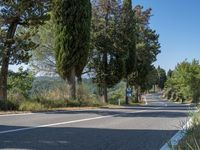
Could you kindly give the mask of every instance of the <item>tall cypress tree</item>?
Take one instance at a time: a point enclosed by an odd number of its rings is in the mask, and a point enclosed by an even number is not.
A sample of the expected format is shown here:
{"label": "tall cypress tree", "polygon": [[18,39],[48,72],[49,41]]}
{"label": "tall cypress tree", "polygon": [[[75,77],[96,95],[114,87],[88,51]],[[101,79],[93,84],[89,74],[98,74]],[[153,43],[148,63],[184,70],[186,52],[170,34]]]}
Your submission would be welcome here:
{"label": "tall cypress tree", "polygon": [[76,83],[75,79],[76,73],[79,77],[82,70],[86,62],[87,57],[88,53],[90,36],[91,13],[91,5],[89,0],[54,0],[53,16],[53,20],[55,25],[55,43],[54,47],[55,51],[56,64],[57,70],[59,74],[63,79],[68,81],[70,98],[75,100],[76,96],[76,88],[75,83]]}
{"label": "tall cypress tree", "polygon": [[[125,53],[125,75],[124,75],[126,82],[126,89],[128,88],[129,84],[129,75],[135,71],[136,61],[136,36],[135,32],[136,24],[134,16],[134,12],[132,9],[132,1],[130,0],[124,0],[123,2],[121,26],[122,28],[122,41],[121,46]],[[126,99],[126,104],[128,104],[128,98],[126,94],[125,101]]]}

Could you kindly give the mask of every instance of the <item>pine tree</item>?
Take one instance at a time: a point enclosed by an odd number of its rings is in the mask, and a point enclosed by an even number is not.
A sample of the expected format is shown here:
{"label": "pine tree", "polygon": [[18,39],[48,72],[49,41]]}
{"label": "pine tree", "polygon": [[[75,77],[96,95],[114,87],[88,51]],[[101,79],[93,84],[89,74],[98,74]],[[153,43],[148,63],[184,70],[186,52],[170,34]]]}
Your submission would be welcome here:
{"label": "pine tree", "polygon": [[107,89],[112,87],[116,84],[122,79],[123,75],[123,71],[124,67],[123,62],[122,52],[118,46],[117,40],[118,36],[116,36],[119,29],[118,25],[119,23],[119,18],[120,8],[119,3],[115,0],[100,0],[95,3],[93,3],[93,8],[92,31],[92,43],[93,53],[91,66],[93,70],[95,75],[94,80],[95,83],[97,83],[99,90],[99,95],[101,98],[103,102],[108,102]]}
{"label": "pine tree", "polygon": [[31,27],[36,27],[41,24],[48,18],[46,12],[48,11],[49,5],[49,1],[45,0],[43,1],[27,0],[29,1],[14,0],[16,1],[10,0],[2,0],[4,1],[0,1],[0,33],[1,41],[0,39],[1,45],[1,56],[0,61],[1,59],[0,84],[0,100],[6,100],[7,98],[7,82],[8,70],[9,64],[16,64],[25,63],[29,61],[30,55],[29,51],[34,48],[34,44],[31,42],[30,37],[31,35],[28,29]]}
{"label": "pine tree", "polygon": [[136,23],[137,38],[136,47],[137,58],[136,69],[134,73],[130,75],[130,83],[135,87],[136,91],[136,102],[138,102],[141,98],[141,92],[145,90],[147,86],[145,86],[148,75],[151,71],[153,67],[152,63],[156,61],[157,56],[160,52],[160,45],[158,39],[159,39],[159,35],[157,35],[155,30],[152,30],[149,26],[149,21],[151,14],[151,9],[146,9],[148,10],[143,11],[141,6],[136,6],[134,9],[135,13]]}
{"label": "pine tree", "polygon": [[85,66],[88,54],[89,45],[90,37],[91,5],[89,0],[54,0],[53,16],[53,20],[55,25],[55,43],[54,47],[55,51],[56,64],[57,70],[59,74],[63,79],[68,81],[70,91],[69,93],[71,99],[76,99],[75,74],[79,76]]}

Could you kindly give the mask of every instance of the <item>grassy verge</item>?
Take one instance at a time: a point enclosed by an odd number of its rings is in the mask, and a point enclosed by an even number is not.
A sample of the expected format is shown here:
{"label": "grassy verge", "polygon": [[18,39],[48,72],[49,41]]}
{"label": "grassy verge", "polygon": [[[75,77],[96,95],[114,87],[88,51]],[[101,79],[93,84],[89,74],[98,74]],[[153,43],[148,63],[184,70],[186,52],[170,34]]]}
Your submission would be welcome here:
{"label": "grassy verge", "polygon": [[189,129],[188,130],[185,137],[180,141],[176,149],[179,150],[200,150],[200,112],[199,112],[195,114],[193,118],[193,124],[191,128]]}
{"label": "grassy verge", "polygon": [[42,111],[60,109],[69,108],[73,108],[95,107],[99,107],[105,105],[100,102],[94,99],[90,99],[86,100],[49,100],[28,100],[18,101],[14,100],[0,101],[0,111],[14,112],[17,111]]}

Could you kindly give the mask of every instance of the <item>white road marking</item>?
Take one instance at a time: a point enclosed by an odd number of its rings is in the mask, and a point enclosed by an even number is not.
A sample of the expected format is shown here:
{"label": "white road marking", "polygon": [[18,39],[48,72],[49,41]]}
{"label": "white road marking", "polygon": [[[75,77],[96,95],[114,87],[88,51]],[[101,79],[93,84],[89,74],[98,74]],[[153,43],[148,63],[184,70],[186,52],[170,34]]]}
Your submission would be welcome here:
{"label": "white road marking", "polygon": [[[166,144],[162,146],[160,150],[170,150],[178,144],[180,140],[184,137],[187,131],[187,129],[188,129],[192,126],[192,122],[193,120],[191,117],[187,122],[182,128],[183,129],[179,131],[166,143],[164,143]],[[200,111],[198,110],[196,111],[194,112],[196,112]]]}
{"label": "white road marking", "polygon": [[[89,118],[77,120],[70,121],[64,122],[55,123],[51,124],[42,125],[30,127],[22,128],[14,129],[10,130],[0,131],[0,134],[3,134],[16,132],[28,130],[40,128],[49,127],[61,125],[75,123],[81,122],[94,120],[106,118],[118,116],[122,115],[124,114],[116,114],[114,115],[103,116],[97,117]],[[143,110],[139,111],[131,112],[132,113],[136,113],[148,111],[149,110]]]}

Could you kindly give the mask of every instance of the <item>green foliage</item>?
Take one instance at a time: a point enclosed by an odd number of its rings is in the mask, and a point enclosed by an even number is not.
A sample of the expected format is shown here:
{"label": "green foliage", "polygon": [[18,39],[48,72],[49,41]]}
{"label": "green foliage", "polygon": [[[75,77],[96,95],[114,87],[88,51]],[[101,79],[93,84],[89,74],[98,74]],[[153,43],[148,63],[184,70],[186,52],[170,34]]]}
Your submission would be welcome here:
{"label": "green foliage", "polygon": [[6,100],[8,101],[0,101],[0,110],[3,111],[9,111],[18,110],[19,106],[19,103],[16,101],[10,100]]}
{"label": "green foliage", "polygon": [[[188,100],[192,99],[192,101],[197,103],[198,102],[200,101],[200,66],[198,61],[197,60],[193,60],[193,62],[191,63],[184,61],[178,64],[173,72],[171,77],[169,78],[168,79],[166,85],[166,90],[168,90],[168,94],[171,94],[171,96],[168,96],[169,98],[178,100],[177,99],[184,101],[184,100]],[[173,97],[172,93],[176,94],[176,98]]]}
{"label": "green foliage", "polygon": [[22,111],[40,111],[45,110],[45,108],[41,103],[28,101],[22,101],[24,102],[20,103],[19,110]]}
{"label": "green foliage", "polygon": [[198,113],[200,112],[196,113],[193,117],[192,127],[188,129],[187,128],[186,135],[180,142],[179,142],[177,147],[176,147],[173,149],[180,150],[188,150],[186,149],[195,150],[200,150],[200,133],[199,135],[200,131],[200,113]]}
{"label": "green foliage", "polygon": [[72,0],[74,1],[68,0],[63,1],[57,0],[55,0],[53,4],[53,20],[55,27],[55,45],[54,45],[57,70],[60,75],[63,79],[66,79],[69,75],[69,74],[74,66],[77,70],[78,74],[82,73],[82,71],[86,62],[88,54],[90,37],[90,32],[91,10],[91,5],[89,0]]}
{"label": "green foliage", "polygon": [[[118,2],[114,0],[111,2],[106,3],[106,1],[98,1],[95,3],[93,3],[93,7],[92,30],[92,58],[90,64],[91,69],[94,73],[94,81],[100,89],[104,88],[104,90],[112,87],[116,84],[119,83],[122,78],[124,74],[124,58],[122,57],[123,53],[123,50],[119,47],[118,42],[120,41],[119,38],[119,29],[120,31],[119,24],[119,11],[120,11]],[[105,91],[103,94],[105,95]]]}
{"label": "green foliage", "polygon": [[[0,4],[0,17],[1,23],[0,27],[1,33],[0,31],[0,36],[2,40],[0,46],[3,42],[4,43],[3,52],[5,48],[9,43],[9,55],[10,59],[9,63],[12,64],[17,64],[26,62],[27,63],[30,57],[30,55],[29,51],[36,46],[34,44],[30,39],[32,35],[30,28],[35,27],[41,24],[47,19],[48,19],[48,15],[45,13],[48,11],[49,5],[49,1],[45,0],[41,2],[33,0],[25,1],[16,1],[8,0],[6,1],[1,1]],[[16,29],[11,31],[11,27],[15,25]],[[13,34],[14,38],[12,37],[8,37],[9,34]],[[15,35],[15,30],[17,31]]]}
{"label": "green foliage", "polygon": [[10,94],[8,95],[14,95],[11,97],[15,97],[15,100],[18,96],[16,95],[21,95],[25,98],[27,98],[29,94],[29,92],[32,88],[32,83],[34,78],[32,73],[28,70],[23,70],[23,68],[19,68],[18,72],[9,71],[8,80],[8,89]]}
{"label": "green foliage", "polygon": [[161,90],[164,89],[165,83],[167,79],[166,73],[164,69],[160,68],[160,65],[157,69],[158,77],[158,81],[157,82],[158,86]]}
{"label": "green foliage", "polygon": [[45,22],[45,24],[39,27],[38,30],[37,34],[32,37],[32,41],[37,44],[37,46],[35,50],[31,52],[32,56],[31,60],[30,62],[35,72],[42,74],[49,75],[55,75],[56,73],[56,65],[54,53],[53,47],[54,39],[55,33],[54,35],[52,16],[50,20]]}
{"label": "green foliage", "polygon": [[129,77],[129,81],[131,85],[135,86],[136,89],[141,88],[142,91],[147,90],[149,87],[148,78],[151,78],[149,74],[153,72],[154,69],[153,62],[155,62],[157,56],[160,52],[159,36],[156,32],[156,31],[151,29],[149,26],[149,22],[151,15],[151,9],[148,9],[143,11],[143,7],[139,6],[134,7],[136,22],[136,32],[137,36],[136,45],[136,56],[137,62],[136,67],[136,71],[132,73]]}
{"label": "green foliage", "polygon": [[17,0],[13,1],[14,0],[4,0],[0,2],[0,40],[0,45],[1,49],[0,62],[1,67],[0,76],[0,100],[7,100],[7,86],[8,68],[9,64],[13,64],[28,63],[30,56],[31,58],[30,51],[34,49],[36,45],[32,42],[30,37],[33,35],[31,28],[35,28],[44,23],[44,21],[48,19],[47,11],[49,10],[49,5],[50,1],[48,0],[41,1],[29,0],[28,1],[22,0],[21,1]]}
{"label": "green foliage", "polygon": [[122,43],[118,46],[122,46],[121,47],[125,53],[125,74],[125,78],[128,78],[128,74],[129,75],[135,71],[136,63],[136,20],[134,12],[134,10],[132,10],[132,1],[130,0],[124,0],[123,3],[121,21],[121,38],[120,38]]}

